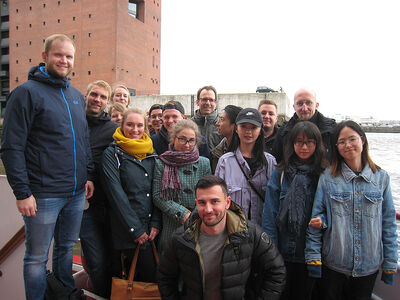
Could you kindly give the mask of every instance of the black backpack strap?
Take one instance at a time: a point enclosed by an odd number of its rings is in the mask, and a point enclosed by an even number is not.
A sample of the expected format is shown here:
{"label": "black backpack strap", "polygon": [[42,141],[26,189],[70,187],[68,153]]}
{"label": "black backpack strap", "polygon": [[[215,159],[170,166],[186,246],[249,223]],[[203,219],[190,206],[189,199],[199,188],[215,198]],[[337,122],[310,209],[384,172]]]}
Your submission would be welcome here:
{"label": "black backpack strap", "polygon": [[250,186],[253,189],[263,202],[265,201],[265,199],[255,186],[251,179],[246,173],[240,163],[235,152],[233,152],[234,154],[234,156],[242,172]]}

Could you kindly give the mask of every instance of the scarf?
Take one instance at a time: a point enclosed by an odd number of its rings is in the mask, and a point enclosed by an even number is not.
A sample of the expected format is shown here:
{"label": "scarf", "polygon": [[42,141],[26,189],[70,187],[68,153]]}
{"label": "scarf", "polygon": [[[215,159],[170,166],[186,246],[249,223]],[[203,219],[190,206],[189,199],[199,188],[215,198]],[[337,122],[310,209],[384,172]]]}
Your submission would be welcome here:
{"label": "scarf", "polygon": [[169,150],[160,155],[159,157],[164,164],[164,168],[161,187],[160,196],[163,199],[181,199],[181,193],[182,187],[179,176],[178,172],[178,168],[182,166],[189,165],[199,162],[199,153],[197,145],[194,147],[192,151],[176,151],[172,150],[172,144],[169,145]]}
{"label": "scarf", "polygon": [[146,157],[147,154],[152,154],[154,150],[153,149],[153,144],[151,139],[148,134],[144,133],[140,139],[134,139],[125,137],[122,132],[121,127],[118,127],[113,135],[114,140],[115,140],[119,147],[123,149],[123,150],[137,158],[137,159],[142,160]]}
{"label": "scarf", "polygon": [[305,206],[307,193],[315,182],[316,175],[311,166],[300,162],[294,162],[289,165],[285,173],[290,183],[290,187],[286,195],[281,204],[277,221],[280,228],[296,236],[298,236],[305,217]]}

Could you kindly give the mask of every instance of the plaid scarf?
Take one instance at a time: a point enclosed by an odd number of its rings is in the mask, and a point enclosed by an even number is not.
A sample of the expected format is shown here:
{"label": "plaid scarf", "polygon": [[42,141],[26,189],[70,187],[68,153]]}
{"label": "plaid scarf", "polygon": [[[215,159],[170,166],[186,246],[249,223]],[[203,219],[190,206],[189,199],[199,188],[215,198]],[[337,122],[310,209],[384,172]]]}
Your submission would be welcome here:
{"label": "plaid scarf", "polygon": [[178,200],[182,198],[181,194],[182,186],[180,180],[178,172],[179,167],[193,164],[199,162],[199,153],[197,145],[194,147],[192,151],[184,151],[184,152],[172,150],[172,144],[169,145],[169,150],[160,155],[159,157],[164,164],[164,169],[160,194],[161,199],[176,199]]}

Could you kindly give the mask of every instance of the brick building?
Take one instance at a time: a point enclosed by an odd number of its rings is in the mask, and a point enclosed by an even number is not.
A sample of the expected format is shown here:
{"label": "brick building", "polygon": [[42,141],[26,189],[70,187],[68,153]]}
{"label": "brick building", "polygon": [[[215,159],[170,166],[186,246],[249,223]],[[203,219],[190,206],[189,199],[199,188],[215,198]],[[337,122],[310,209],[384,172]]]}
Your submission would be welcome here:
{"label": "brick building", "polygon": [[9,86],[10,90],[27,80],[27,72],[31,66],[37,65],[41,60],[41,54],[45,37],[55,33],[64,33],[74,40],[76,45],[75,66],[73,71],[69,76],[72,80],[72,84],[83,93],[88,83],[100,79],[105,80],[111,84],[123,83],[131,90],[131,94],[143,95],[160,93],[160,64],[161,0],[39,0],[1,0],[8,3],[9,22],[4,16],[3,20],[8,22],[9,34],[4,34],[9,40]]}

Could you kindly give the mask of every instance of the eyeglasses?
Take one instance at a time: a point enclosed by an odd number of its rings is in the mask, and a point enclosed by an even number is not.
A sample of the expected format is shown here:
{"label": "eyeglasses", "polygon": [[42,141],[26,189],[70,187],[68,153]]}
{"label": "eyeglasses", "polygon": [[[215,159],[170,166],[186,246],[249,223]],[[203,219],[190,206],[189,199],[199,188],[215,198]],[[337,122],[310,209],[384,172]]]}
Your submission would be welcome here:
{"label": "eyeglasses", "polygon": [[337,142],[336,146],[339,148],[344,148],[347,144],[348,142],[351,146],[355,146],[358,142],[360,137],[356,136],[352,136],[347,139],[342,139]]}
{"label": "eyeglasses", "polygon": [[298,107],[302,107],[304,104],[308,107],[310,107],[315,103],[312,101],[306,100],[308,101],[299,101],[294,104]]}
{"label": "eyeglasses", "polygon": [[200,101],[203,103],[208,103],[206,102],[214,103],[217,101],[215,99],[207,98],[200,98]]}
{"label": "eyeglasses", "polygon": [[179,144],[184,145],[188,144],[187,143],[191,146],[195,145],[196,144],[196,140],[195,138],[187,139],[184,137],[177,137]]}
{"label": "eyeglasses", "polygon": [[310,147],[315,147],[316,143],[316,141],[311,139],[311,140],[304,141],[302,140],[296,140],[294,144],[297,147],[303,147],[305,144],[307,148]]}

